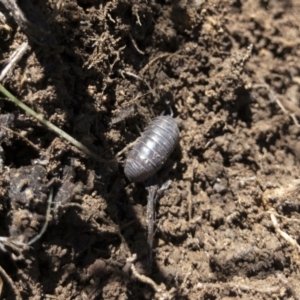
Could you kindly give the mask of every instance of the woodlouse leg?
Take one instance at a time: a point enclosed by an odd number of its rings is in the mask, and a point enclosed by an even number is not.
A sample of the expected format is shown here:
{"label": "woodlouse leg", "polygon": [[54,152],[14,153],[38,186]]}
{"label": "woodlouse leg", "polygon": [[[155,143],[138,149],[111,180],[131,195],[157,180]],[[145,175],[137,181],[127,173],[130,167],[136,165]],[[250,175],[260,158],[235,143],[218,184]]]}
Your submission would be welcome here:
{"label": "woodlouse leg", "polygon": [[130,148],[136,143],[134,142],[131,143],[125,147],[125,148],[118,152],[115,156],[116,159]]}

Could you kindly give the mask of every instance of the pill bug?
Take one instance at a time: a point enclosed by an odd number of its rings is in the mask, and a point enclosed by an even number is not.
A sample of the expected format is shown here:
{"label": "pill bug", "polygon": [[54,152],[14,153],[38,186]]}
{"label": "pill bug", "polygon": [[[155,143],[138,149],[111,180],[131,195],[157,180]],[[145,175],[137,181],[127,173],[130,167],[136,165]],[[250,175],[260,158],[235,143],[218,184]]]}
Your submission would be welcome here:
{"label": "pill bug", "polygon": [[124,171],[127,178],[133,182],[143,182],[152,176],[160,169],[174,149],[179,140],[179,129],[176,121],[170,116],[159,116],[150,121],[149,125],[145,129],[141,136],[138,138],[130,152],[126,161]]}

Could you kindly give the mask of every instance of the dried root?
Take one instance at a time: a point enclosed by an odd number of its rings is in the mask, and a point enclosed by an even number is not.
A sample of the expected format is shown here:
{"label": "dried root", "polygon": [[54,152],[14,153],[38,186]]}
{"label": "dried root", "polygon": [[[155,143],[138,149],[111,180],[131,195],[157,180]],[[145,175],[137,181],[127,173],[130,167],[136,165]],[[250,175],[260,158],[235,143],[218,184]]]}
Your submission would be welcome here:
{"label": "dried root", "polygon": [[277,212],[277,210],[281,210],[284,205],[293,204],[297,198],[299,193],[300,185],[299,181],[294,181],[289,185],[285,187],[279,187],[272,189],[268,189],[263,193],[262,202],[264,206],[267,211],[266,211],[270,216],[272,223],[277,234],[278,234],[287,242],[294,248],[296,255],[295,260],[297,264],[300,264],[300,246],[297,241],[286,232],[280,228],[280,224],[277,219],[277,217],[286,219],[286,220],[294,222],[300,222],[300,220],[288,218],[284,216]]}
{"label": "dried root", "polygon": [[136,260],[136,254],[133,254],[131,258],[127,259],[128,260],[126,261],[131,263],[131,269],[134,276],[137,279],[142,282],[146,284],[150,285],[155,292],[155,299],[160,300],[170,300],[174,299],[176,290],[177,289],[173,288],[168,291],[167,291],[165,284],[158,285],[150,278],[144,275],[139,273],[136,269],[134,265],[134,261]]}
{"label": "dried root", "polygon": [[20,293],[16,287],[15,286],[11,278],[10,277],[2,267],[0,265],[0,274],[3,278],[8,284],[13,291],[15,295],[16,300],[22,300],[21,294]]}

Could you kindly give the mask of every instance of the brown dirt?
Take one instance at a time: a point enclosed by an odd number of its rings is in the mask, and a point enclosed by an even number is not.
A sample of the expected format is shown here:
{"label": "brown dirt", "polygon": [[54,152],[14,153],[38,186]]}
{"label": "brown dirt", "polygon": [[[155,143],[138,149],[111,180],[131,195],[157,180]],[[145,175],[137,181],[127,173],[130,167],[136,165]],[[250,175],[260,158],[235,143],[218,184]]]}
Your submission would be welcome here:
{"label": "brown dirt", "polygon": [[[181,122],[181,139],[179,145],[158,175],[162,182],[172,180],[171,185],[157,205],[157,230],[155,235],[152,272],[147,267],[146,191],[143,184],[132,184],[124,177],[122,161],[115,168],[95,162],[48,130],[3,97],[0,106],[0,170],[2,175],[0,181],[0,236],[11,238],[0,245],[0,264],[24,299],[168,299],[272,299],[300,299],[300,205],[299,192],[300,128],[296,121],[300,119],[300,4],[298,0],[155,1],[123,0],[65,0],[59,9],[55,9],[56,1],[33,0],[34,14],[26,13],[33,23],[36,15],[42,25],[47,19],[51,34],[42,40],[19,28],[6,11],[8,29],[1,27],[1,61],[5,61],[22,42],[29,39],[30,49],[2,83],[23,102],[108,161],[139,136],[139,128],[144,128],[150,119],[172,108],[175,118]],[[16,241],[26,243],[39,233],[45,221],[48,194],[52,186],[54,193],[51,218],[43,236],[30,247],[14,245]],[[165,295],[133,276],[128,259],[137,253],[136,269],[146,275],[164,290]],[[0,290],[2,299],[15,299],[15,294],[4,277]],[[140,80],[121,71],[131,72],[144,80]]]}

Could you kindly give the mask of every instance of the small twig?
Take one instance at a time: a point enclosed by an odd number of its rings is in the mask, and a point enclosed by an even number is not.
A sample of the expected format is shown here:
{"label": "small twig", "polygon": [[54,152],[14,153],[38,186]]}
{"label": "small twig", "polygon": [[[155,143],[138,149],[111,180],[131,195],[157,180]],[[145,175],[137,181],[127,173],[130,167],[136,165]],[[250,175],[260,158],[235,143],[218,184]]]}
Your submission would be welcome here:
{"label": "small twig", "polygon": [[156,92],[155,91],[146,80],[139,76],[131,72],[126,71],[124,70],[120,70],[121,75],[125,74],[141,81],[146,85],[153,96],[154,98],[158,99],[158,96]]}
{"label": "small twig", "polygon": [[57,296],[56,296],[49,294],[45,294],[45,298],[47,299],[48,298],[53,299],[57,299]]}
{"label": "small twig", "polygon": [[153,63],[162,58],[163,58],[173,55],[173,54],[168,53],[164,53],[162,54],[161,54],[157,56],[153,59],[147,64],[145,66],[139,73],[141,74],[139,75],[143,75],[146,71]]}
{"label": "small twig", "polygon": [[50,193],[48,199],[48,204],[46,212],[45,221],[45,222],[39,234],[32,239],[26,244],[31,245],[37,241],[44,233],[45,232],[48,225],[49,219],[50,218],[51,206],[53,198],[53,188],[51,188]]}
{"label": "small twig", "polygon": [[260,87],[264,88],[268,90],[270,102],[272,103],[276,102],[277,104],[283,112],[284,114],[288,114],[292,119],[294,123],[297,127],[300,127],[300,125],[297,119],[297,117],[300,117],[300,111],[299,107],[298,107],[291,102],[287,100],[280,101],[275,95],[275,93],[271,87],[269,85],[265,84],[257,84],[252,87],[254,88],[260,88]]}
{"label": "small twig", "polygon": [[33,148],[38,152],[41,150],[36,146],[29,140],[28,139],[17,132],[14,131],[9,128],[6,127],[2,125],[0,125],[0,128],[2,128],[8,131],[22,139],[26,142]]}
{"label": "small twig", "polygon": [[28,43],[26,42],[25,42],[14,52],[13,53],[8,60],[9,62],[6,66],[1,72],[0,77],[0,81],[2,81],[6,75],[14,66],[22,57],[26,51],[28,47]]}
{"label": "small twig", "polygon": [[129,32],[129,36],[132,43],[137,52],[142,55],[145,55],[145,52],[144,52],[138,48],[138,47],[135,40],[133,38],[131,34]]}
{"label": "small twig", "polygon": [[144,79],[133,73],[128,71],[122,70],[120,70],[121,75],[123,76],[123,74],[125,74],[134,78],[140,80],[144,82]]}
{"label": "small twig", "polygon": [[142,26],[142,23],[141,23],[139,15],[137,10],[134,9],[133,11],[133,15],[135,15],[137,19],[136,24],[139,24],[137,25]]}
{"label": "small twig", "polygon": [[105,14],[107,15],[109,20],[113,23],[115,24],[116,22],[109,13]]}
{"label": "small twig", "polygon": [[147,241],[149,252],[149,265],[151,269],[152,263],[153,241],[154,236],[154,232],[155,212],[155,203],[156,193],[158,189],[157,185],[153,185],[146,188],[148,190],[147,207],[147,218],[148,232],[148,236]]}
{"label": "small twig", "polygon": [[187,197],[188,207],[188,217],[189,221],[191,221],[193,216],[193,205],[192,194],[192,190],[191,190],[192,188],[191,181],[187,181],[186,185],[188,193]]}
{"label": "small twig", "polygon": [[3,287],[4,283],[3,285],[3,281],[1,277],[0,278],[0,297],[2,295]]}
{"label": "small twig", "polygon": [[163,184],[159,189],[159,185],[152,184],[153,178],[150,178],[146,183],[146,188],[148,192],[147,205],[147,216],[148,234],[147,241],[149,252],[149,265],[151,269],[152,264],[153,242],[155,231],[154,229],[155,225],[155,210],[158,199],[160,197],[163,195],[164,191],[168,189],[171,183],[171,180],[169,180]]}
{"label": "small twig", "polygon": [[152,279],[142,274],[138,273],[138,271],[136,269],[134,264],[132,262],[131,269],[133,274],[136,278],[142,282],[147,284],[151,286],[155,292],[160,293],[162,290]]}
{"label": "small twig", "polygon": [[28,245],[27,244],[20,242],[16,240],[14,240],[9,237],[5,237],[1,236],[0,238],[0,242],[3,243],[10,243],[19,247],[23,247]]}
{"label": "small twig", "polygon": [[10,286],[11,288],[14,292],[17,300],[22,300],[22,299],[21,295],[19,291],[15,286],[11,278],[10,277],[2,267],[0,265],[0,273],[2,276],[7,282]]}
{"label": "small twig", "polygon": [[300,127],[300,125],[297,119],[297,118],[293,112],[291,115],[290,113],[290,116],[294,122],[294,124],[298,127]]}
{"label": "small twig", "polygon": [[268,211],[265,213],[272,214],[277,217],[285,220],[288,222],[293,222],[300,223],[300,219],[291,218],[285,217],[287,216],[280,215],[280,214],[269,211]]}
{"label": "small twig", "polygon": [[155,299],[162,300],[169,300],[174,299],[174,295],[176,290],[177,289],[173,288],[168,291],[167,292],[166,287],[164,284],[158,285],[150,278],[142,274],[138,273],[133,263],[134,261],[134,259],[130,259],[132,260],[126,260],[132,263],[131,265],[131,269],[134,276],[140,281],[151,286],[155,292]]}
{"label": "small twig", "polygon": [[283,113],[287,114],[288,112],[283,105],[280,100],[276,97],[274,92],[273,89],[272,89],[268,86],[265,87],[269,90],[269,98],[271,102],[276,102],[279,107],[280,107],[283,112]]}
{"label": "small twig", "polygon": [[294,239],[281,229],[276,218],[274,213],[271,212],[270,215],[271,220],[276,231],[276,232],[290,244],[300,252],[300,247],[296,240]]}
{"label": "small twig", "polygon": [[266,286],[263,288],[257,288],[250,285],[236,283],[234,282],[214,283],[203,283],[199,282],[196,287],[200,290],[213,289],[221,289],[228,288],[234,291],[239,291],[247,293],[249,293],[249,291],[253,291],[257,293],[265,294],[270,295],[276,292],[281,289],[280,285],[270,286]]}
{"label": "small twig", "polygon": [[0,86],[0,91],[18,106],[26,112],[28,113],[35,118],[49,129],[57,134],[69,142],[89,156],[95,160],[102,163],[107,163],[107,160],[101,158],[96,154],[89,150],[88,148],[68,134],[50,122],[45,119],[42,115],[38,114],[11,94],[8,90],[7,91],[1,83]]}

